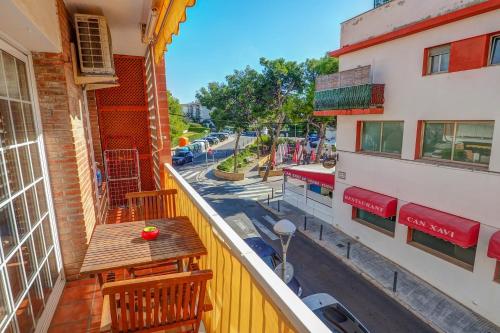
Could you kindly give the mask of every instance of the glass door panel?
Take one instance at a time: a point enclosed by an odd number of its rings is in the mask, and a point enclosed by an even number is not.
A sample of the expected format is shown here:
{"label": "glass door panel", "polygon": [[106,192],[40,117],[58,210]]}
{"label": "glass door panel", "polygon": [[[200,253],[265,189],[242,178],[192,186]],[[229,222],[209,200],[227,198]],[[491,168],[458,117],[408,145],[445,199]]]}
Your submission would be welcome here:
{"label": "glass door panel", "polygon": [[0,40],[0,243],[0,332],[33,332],[38,321],[44,310],[57,282],[60,281],[60,265],[56,258],[57,246],[53,232],[55,226],[49,211],[46,172],[42,166],[43,154],[36,111],[32,102],[31,85],[26,57]]}

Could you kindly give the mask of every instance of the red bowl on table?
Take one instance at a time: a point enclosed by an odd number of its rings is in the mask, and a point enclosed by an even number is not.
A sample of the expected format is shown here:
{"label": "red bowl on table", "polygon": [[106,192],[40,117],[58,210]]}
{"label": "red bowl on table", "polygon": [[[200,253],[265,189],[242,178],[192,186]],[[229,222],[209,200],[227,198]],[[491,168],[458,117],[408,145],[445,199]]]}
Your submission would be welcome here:
{"label": "red bowl on table", "polygon": [[159,234],[159,229],[153,226],[147,226],[149,227],[145,227],[141,233],[141,237],[145,240],[153,240],[157,238]]}

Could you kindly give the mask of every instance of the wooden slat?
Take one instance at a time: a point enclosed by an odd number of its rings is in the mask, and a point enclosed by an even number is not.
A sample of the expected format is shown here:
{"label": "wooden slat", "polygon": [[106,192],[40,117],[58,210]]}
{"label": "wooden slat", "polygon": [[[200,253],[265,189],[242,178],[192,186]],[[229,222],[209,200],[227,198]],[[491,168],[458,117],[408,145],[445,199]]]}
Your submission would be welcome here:
{"label": "wooden slat", "polygon": [[109,296],[110,306],[110,310],[112,326],[112,331],[117,331],[119,330],[119,326],[117,312],[117,306],[116,301],[115,294],[113,294]]}
{"label": "wooden slat", "polygon": [[164,286],[161,290],[161,296],[162,294],[161,300],[162,304],[161,311],[161,316],[160,320],[161,324],[166,324],[168,320],[167,321],[168,311],[168,287]]}
{"label": "wooden slat", "polygon": [[191,286],[188,282],[188,284],[185,284],[184,288],[185,288],[184,292],[183,305],[183,316],[182,314],[183,320],[185,320],[189,319],[189,306],[191,298]]}
{"label": "wooden slat", "polygon": [[154,291],[154,310],[153,314],[154,318],[153,322],[155,327],[159,326],[160,322],[160,316],[159,318],[160,310],[160,295],[159,288],[155,288]]}
{"label": "wooden slat", "polygon": [[169,322],[175,322],[176,320],[176,314],[175,310],[176,298],[175,298],[177,294],[177,287],[178,286],[174,285],[170,287],[169,306]]}
{"label": "wooden slat", "polygon": [[142,289],[135,289],[138,290],[137,295],[138,321],[138,328],[139,330],[144,328],[144,320],[143,301],[143,294]]}
{"label": "wooden slat", "polygon": [[183,297],[184,291],[184,285],[179,284],[177,287],[177,291],[176,308],[176,320],[177,322],[181,320],[181,319],[182,307],[181,309]]}
{"label": "wooden slat", "polygon": [[175,197],[178,191],[174,189],[168,189],[170,190],[148,191],[128,193],[126,195],[129,205],[129,214],[132,221],[156,219],[161,218],[173,218],[176,216]]}
{"label": "wooden slat", "polygon": [[194,282],[192,288],[192,295],[189,307],[189,319],[195,319],[196,317],[196,311],[195,309],[197,296],[198,294],[199,283],[198,282]]}
{"label": "wooden slat", "polygon": [[151,327],[151,289],[148,287],[145,292],[146,302],[146,306],[144,312],[145,310],[146,321],[145,323],[147,327]]}
{"label": "wooden slat", "polygon": [[[129,305],[129,309],[130,329],[135,330],[137,329],[136,324],[136,310],[135,312],[136,306],[136,293],[134,289],[128,289]],[[139,315],[143,315],[141,314],[139,313]]]}
{"label": "wooden slat", "polygon": [[121,327],[123,332],[127,332],[128,328],[127,311],[127,306],[126,295],[125,291],[121,291],[123,292],[120,292],[120,299],[121,319]]}

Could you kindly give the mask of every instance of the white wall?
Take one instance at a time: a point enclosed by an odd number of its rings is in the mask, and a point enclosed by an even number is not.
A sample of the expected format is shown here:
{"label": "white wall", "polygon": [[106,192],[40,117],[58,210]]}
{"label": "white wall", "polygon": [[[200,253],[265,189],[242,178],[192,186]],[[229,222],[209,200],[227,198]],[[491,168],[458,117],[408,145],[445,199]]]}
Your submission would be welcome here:
{"label": "white wall", "polygon": [[[500,228],[500,65],[461,72],[422,76],[423,56],[424,48],[500,30],[500,9],[417,34],[341,56],[340,61],[341,70],[367,65],[372,65],[374,83],[386,83],[384,111],[383,115],[339,116],[337,127],[337,147],[341,154],[336,170],[346,172],[346,180],[336,178],[336,189],[334,193],[334,224],[352,237],[359,237],[361,242],[409,270],[496,324],[500,326],[500,285],[492,281],[496,261],[486,256],[488,242],[492,233]],[[342,202],[344,189],[350,186],[357,186],[398,198],[400,206],[407,202],[412,202],[481,222],[481,226],[474,268],[472,272],[406,244],[407,227],[397,223],[394,239],[351,220],[351,206]],[[417,120],[495,120],[495,125],[489,171],[479,171],[414,161],[417,126]],[[360,120],[404,120],[402,158],[398,159],[355,153],[356,123]]]}
{"label": "white wall", "polygon": [[482,2],[487,0],[394,0],[386,4],[359,15],[342,23],[341,30],[341,46],[351,45],[357,42],[395,30],[409,24],[433,17],[439,16],[449,12]]}
{"label": "white wall", "polygon": [[18,46],[28,51],[49,52],[53,52],[57,53],[62,51],[59,28],[59,24],[55,0],[2,0],[0,3],[0,35],[5,34],[7,38],[19,44]]}

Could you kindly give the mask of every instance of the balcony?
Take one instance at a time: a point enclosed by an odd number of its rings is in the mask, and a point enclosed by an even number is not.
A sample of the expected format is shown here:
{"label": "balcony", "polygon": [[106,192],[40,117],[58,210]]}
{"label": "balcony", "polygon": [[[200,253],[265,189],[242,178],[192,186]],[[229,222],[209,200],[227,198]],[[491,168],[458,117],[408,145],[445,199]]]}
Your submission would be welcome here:
{"label": "balcony", "polygon": [[[208,255],[202,256],[198,263],[200,269],[210,269],[213,273],[213,277],[207,284],[207,294],[213,306],[213,310],[203,313],[202,321],[206,332],[331,332],[231,228],[169,164],[165,164],[165,188],[177,190],[176,207],[177,215],[188,218],[207,250]],[[94,331],[98,330],[102,305],[102,294],[94,278],[68,283],[57,309],[49,331],[57,332],[72,328],[73,332]],[[116,274],[116,279],[128,277]],[[79,324],[74,323],[77,317]]]}
{"label": "balcony", "polygon": [[383,113],[384,96],[384,84],[373,84],[371,81],[371,71],[370,66],[360,67],[355,69],[318,77],[316,81],[316,89],[314,101],[315,116],[355,115],[358,114],[379,114]]}

